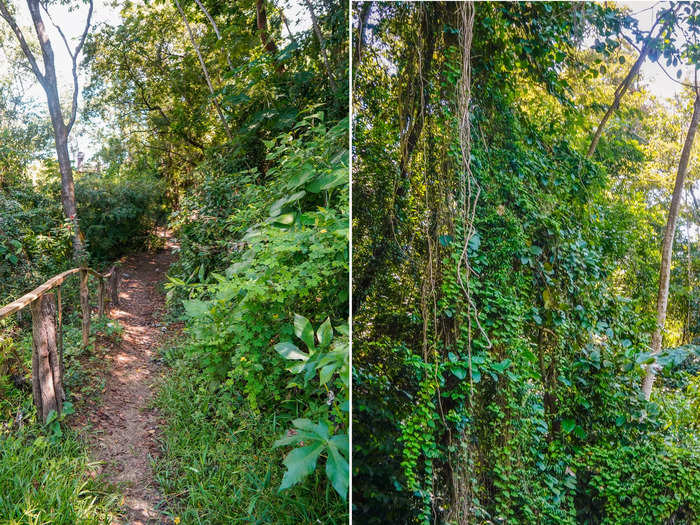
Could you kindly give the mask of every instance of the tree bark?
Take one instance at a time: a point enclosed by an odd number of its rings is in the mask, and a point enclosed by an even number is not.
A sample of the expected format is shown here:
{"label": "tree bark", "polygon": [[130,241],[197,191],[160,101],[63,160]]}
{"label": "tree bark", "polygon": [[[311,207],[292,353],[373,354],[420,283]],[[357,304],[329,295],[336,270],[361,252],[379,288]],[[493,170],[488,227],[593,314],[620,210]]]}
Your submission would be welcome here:
{"label": "tree bark", "polygon": [[88,274],[87,270],[83,269],[80,272],[80,296],[82,316],[82,346],[86,348],[89,342],[90,322],[90,310],[89,299],[88,278]]}
{"label": "tree bark", "polygon": [[[260,36],[261,41],[265,49],[272,55],[277,55],[278,49],[275,43],[269,35],[267,27],[267,21],[266,0],[256,0],[256,18],[257,26]],[[279,73],[284,72],[284,64],[278,63],[275,70]]]}
{"label": "tree bark", "polygon": [[57,348],[54,298],[54,294],[44,294],[34,301],[31,306],[33,325],[33,353],[32,357],[33,367],[32,375],[33,379],[33,394],[39,417],[44,423],[52,409],[60,414],[64,394],[62,384],[62,376]]}
{"label": "tree bark", "polygon": [[[688,170],[690,156],[700,117],[700,91],[696,86],[696,96],[691,120],[681,154],[666,226],[664,234],[657,301],[656,325],[651,342],[652,355],[658,355],[661,350],[663,334],[667,311],[673,243],[683,187]],[[649,364],[647,368],[642,388],[645,398],[649,401],[655,376],[655,364]]]}
{"label": "tree bark", "polygon": [[28,60],[32,70],[45,92],[53,129],[58,162],[61,179],[61,198],[65,216],[72,223],[73,255],[75,260],[81,259],[85,254],[83,238],[79,228],[75,199],[73,175],[68,148],[68,137],[74,123],[77,110],[78,89],[76,69],[77,57],[83,45],[90,26],[93,5],[91,0],[87,23],[79,43],[74,53],[69,50],[73,63],[74,91],[73,89],[71,116],[67,125],[63,118],[58,90],[53,49],[40,11],[41,5],[39,0],[26,0],[38,39],[43,59],[44,69],[42,73],[34,56],[15,20],[8,8],[5,0],[0,0],[0,16],[8,23],[19,42],[23,52]]}
{"label": "tree bark", "polygon": [[322,35],[317,17],[316,17],[311,4],[308,0],[304,0],[306,6],[312,19],[312,25],[315,33],[318,40],[322,58],[332,91],[335,92],[336,88],[335,80],[330,67],[325,46],[325,40]]}
{"label": "tree bark", "polygon": [[[216,23],[214,19],[205,7],[200,0],[195,0],[196,3],[207,18],[212,26],[216,35],[218,40],[222,40],[222,36]],[[225,49],[226,59],[230,70],[233,70],[233,68],[228,49]]]}
{"label": "tree bark", "polygon": [[353,61],[353,67],[355,68],[361,64],[362,54],[365,42],[366,28],[369,17],[371,13],[373,2],[369,1],[362,2],[362,5],[358,20],[357,37],[357,41],[354,49],[355,53]]}

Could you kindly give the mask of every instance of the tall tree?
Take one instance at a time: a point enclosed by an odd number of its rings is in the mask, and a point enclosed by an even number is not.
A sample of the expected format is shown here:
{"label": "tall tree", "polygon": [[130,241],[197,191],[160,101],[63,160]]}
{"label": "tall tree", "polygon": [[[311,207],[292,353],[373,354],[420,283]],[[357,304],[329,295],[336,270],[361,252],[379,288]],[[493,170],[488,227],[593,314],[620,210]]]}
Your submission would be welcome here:
{"label": "tall tree", "polygon": [[73,176],[68,147],[68,138],[76,119],[79,88],[77,70],[77,58],[82,49],[91,24],[93,9],[93,0],[89,0],[89,9],[85,26],[75,49],[71,49],[68,40],[60,27],[56,26],[65,44],[72,61],[73,90],[70,115],[67,123],[62,112],[57,83],[54,52],[41,12],[42,5],[39,0],[26,0],[40,46],[44,67],[42,72],[34,55],[17,23],[14,12],[5,0],[0,0],[0,16],[7,22],[17,39],[23,52],[30,64],[32,71],[45,92],[52,123],[61,179],[61,195],[64,214],[73,224],[73,252],[75,260],[81,258],[85,252],[77,217]]}
{"label": "tall tree", "polygon": [[[652,355],[658,355],[661,350],[663,335],[667,312],[671,266],[673,244],[683,188],[688,170],[689,160],[700,118],[700,91],[696,80],[695,91],[696,97],[694,103],[693,112],[682,150],[663,240],[659,284],[657,299],[656,325],[651,342]],[[648,365],[642,387],[643,392],[646,399],[650,398],[655,376],[655,365]]]}

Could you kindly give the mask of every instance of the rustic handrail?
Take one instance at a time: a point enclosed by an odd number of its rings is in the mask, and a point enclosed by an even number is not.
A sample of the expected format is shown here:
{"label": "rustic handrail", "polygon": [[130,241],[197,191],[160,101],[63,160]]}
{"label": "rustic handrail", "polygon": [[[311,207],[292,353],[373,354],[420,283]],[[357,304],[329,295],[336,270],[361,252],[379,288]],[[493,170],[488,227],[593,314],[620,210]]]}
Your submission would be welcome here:
{"label": "rustic handrail", "polygon": [[[103,318],[105,311],[104,307],[105,297],[105,278],[110,289],[110,298],[113,307],[118,305],[119,266],[115,264],[109,271],[103,274],[87,267],[74,268],[63,272],[51,278],[35,289],[0,309],[0,320],[31,305],[33,334],[32,371],[33,397],[40,418],[45,422],[49,414],[53,410],[60,414],[65,396],[62,383],[63,373],[62,302],[61,286],[65,279],[74,273],[80,273],[80,298],[82,314],[82,343],[85,348],[89,344],[90,314],[88,276],[92,275],[98,278],[98,315]],[[57,287],[56,302],[50,291]]]}
{"label": "rustic handrail", "polygon": [[1,320],[18,311],[28,306],[34,301],[52,289],[62,284],[66,277],[84,270],[96,277],[100,278],[109,279],[114,273],[117,267],[115,264],[108,273],[102,274],[90,268],[74,268],[63,272],[51,278],[35,289],[9,304],[0,309],[0,320]]}

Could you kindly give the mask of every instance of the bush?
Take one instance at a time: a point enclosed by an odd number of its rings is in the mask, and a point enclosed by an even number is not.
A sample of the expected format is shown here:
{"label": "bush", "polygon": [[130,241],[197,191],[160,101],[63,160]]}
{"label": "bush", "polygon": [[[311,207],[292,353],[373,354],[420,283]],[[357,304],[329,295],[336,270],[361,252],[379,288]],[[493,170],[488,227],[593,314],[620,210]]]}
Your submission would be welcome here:
{"label": "bush", "polygon": [[686,449],[648,442],[618,447],[589,447],[576,460],[578,484],[577,494],[579,523],[621,525],[694,524],[700,517],[700,455]]}
{"label": "bush", "polygon": [[162,181],[149,176],[117,177],[103,177],[93,174],[86,174],[76,182],[76,200],[78,204],[78,214],[82,230],[87,239],[88,247],[92,259],[101,262],[110,262],[131,250],[142,248],[149,239],[149,234],[159,221],[165,219],[164,194],[164,185]]}

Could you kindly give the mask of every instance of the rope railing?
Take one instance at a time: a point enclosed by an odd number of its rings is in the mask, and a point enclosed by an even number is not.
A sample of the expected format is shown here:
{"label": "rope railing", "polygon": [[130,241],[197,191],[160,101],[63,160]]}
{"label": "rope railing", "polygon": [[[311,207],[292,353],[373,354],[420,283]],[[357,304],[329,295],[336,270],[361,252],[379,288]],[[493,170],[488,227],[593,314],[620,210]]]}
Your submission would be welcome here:
{"label": "rope railing", "polygon": [[[51,278],[38,287],[9,304],[0,308],[0,320],[27,307],[31,307],[33,340],[32,359],[32,381],[34,402],[40,418],[45,422],[49,414],[53,410],[60,414],[65,396],[63,385],[64,367],[63,363],[62,294],[62,284],[70,275],[80,273],[80,296],[82,323],[82,343],[84,348],[89,344],[90,314],[88,276],[92,275],[98,279],[98,315],[101,319],[105,314],[105,302],[109,301],[112,307],[118,306],[119,300],[118,290],[120,274],[120,268],[115,263],[109,271],[103,274],[87,267],[74,268],[63,272]],[[56,289],[55,300],[52,290]]]}

